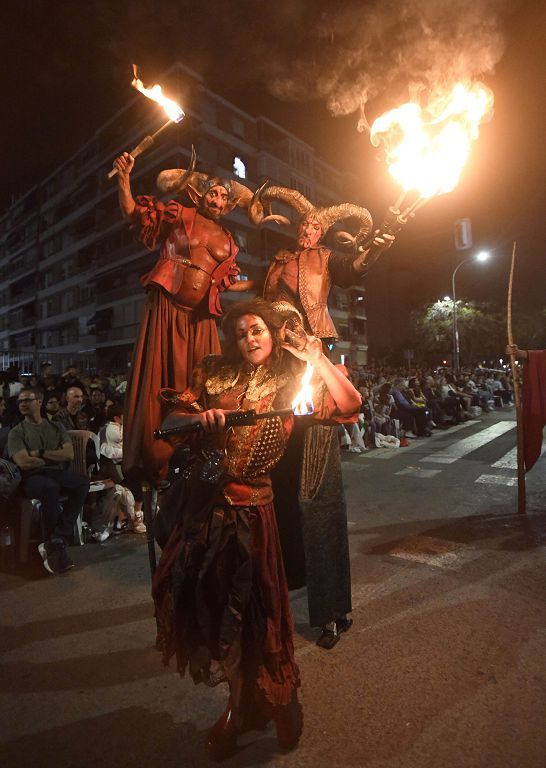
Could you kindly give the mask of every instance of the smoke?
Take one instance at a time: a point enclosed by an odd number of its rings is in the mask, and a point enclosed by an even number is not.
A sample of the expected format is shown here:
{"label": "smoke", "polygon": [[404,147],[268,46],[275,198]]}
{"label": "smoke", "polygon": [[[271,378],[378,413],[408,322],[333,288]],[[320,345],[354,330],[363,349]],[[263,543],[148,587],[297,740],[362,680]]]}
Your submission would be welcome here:
{"label": "smoke", "polygon": [[[289,101],[322,99],[334,116],[359,114],[358,126],[361,131],[367,126],[365,108],[371,100],[387,95],[395,102],[421,91],[428,92],[438,86],[449,86],[459,80],[473,80],[493,72],[504,51],[504,40],[501,29],[502,17],[507,6],[502,0],[378,0],[366,3],[360,0],[352,0],[341,5],[333,3],[316,17],[307,15],[308,28],[291,59],[277,59],[270,89],[277,98]],[[301,20],[301,6],[297,10]]]}

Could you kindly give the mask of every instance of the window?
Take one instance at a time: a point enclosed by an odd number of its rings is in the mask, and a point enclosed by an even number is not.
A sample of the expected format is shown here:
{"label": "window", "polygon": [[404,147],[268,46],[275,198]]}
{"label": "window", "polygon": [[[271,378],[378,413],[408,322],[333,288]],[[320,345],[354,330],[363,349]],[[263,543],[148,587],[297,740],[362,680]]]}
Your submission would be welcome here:
{"label": "window", "polygon": [[236,156],[233,161],[233,171],[236,176],[245,180],[247,176],[246,171],[246,167],[240,157]]}

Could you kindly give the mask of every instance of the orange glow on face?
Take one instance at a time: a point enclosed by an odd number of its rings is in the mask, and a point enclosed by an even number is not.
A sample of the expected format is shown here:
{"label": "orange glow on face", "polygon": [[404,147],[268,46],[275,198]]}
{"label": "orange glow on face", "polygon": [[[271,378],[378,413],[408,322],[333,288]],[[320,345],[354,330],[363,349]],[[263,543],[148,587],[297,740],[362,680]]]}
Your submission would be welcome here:
{"label": "orange glow on face", "polygon": [[169,119],[175,122],[179,122],[184,118],[185,114],[181,107],[172,100],[164,96],[160,85],[156,84],[150,88],[146,88],[141,80],[137,77],[137,70],[135,65],[133,65],[134,74],[134,78],[131,85],[145,96],[159,104],[165,111]]}
{"label": "orange glow on face", "polygon": [[473,141],[479,136],[479,124],[491,115],[494,101],[493,92],[481,83],[470,84],[457,83],[451,91],[437,92],[425,108],[414,102],[407,103],[385,113],[376,119],[371,128],[371,140],[374,146],[384,145],[389,172],[406,191],[415,190],[424,198],[449,192],[457,185],[463,168],[468,159]]}
{"label": "orange glow on face", "polygon": [[295,415],[308,415],[312,414],[314,410],[313,397],[313,391],[310,383],[313,372],[313,367],[308,361],[306,365],[306,370],[302,378],[300,390],[297,392],[296,396],[292,402],[292,409]]}

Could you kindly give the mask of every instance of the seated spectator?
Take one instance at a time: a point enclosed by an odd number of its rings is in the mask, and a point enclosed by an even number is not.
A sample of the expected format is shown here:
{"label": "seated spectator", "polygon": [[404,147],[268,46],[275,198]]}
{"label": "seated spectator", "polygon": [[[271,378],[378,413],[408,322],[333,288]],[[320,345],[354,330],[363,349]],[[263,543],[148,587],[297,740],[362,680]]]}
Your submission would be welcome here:
{"label": "seated spectator", "polygon": [[[101,460],[101,473],[114,481],[117,486],[126,487],[131,493],[131,497],[125,500],[126,514],[120,517],[119,526],[120,530],[128,530],[137,533],[146,533],[146,527],[143,520],[142,505],[143,496],[140,484],[124,477],[121,467],[123,455],[123,408],[121,404],[117,403],[110,406],[107,413],[107,423],[99,432]],[[122,494],[121,487],[117,493],[121,498]]]}
{"label": "seated spectator", "polygon": [[[40,499],[45,540],[38,548],[46,570],[53,574],[62,573],[72,568],[74,564],[66,552],[66,544],[72,537],[75,523],[89,490],[89,480],[67,468],[74,455],[71,439],[61,423],[42,418],[41,413],[43,393],[36,388],[26,388],[19,391],[18,402],[23,420],[10,431],[8,437],[8,454],[21,471],[23,476],[21,487],[25,497]],[[60,496],[68,497],[61,505]]]}
{"label": "seated spectator", "polygon": [[400,378],[396,378],[393,383],[392,394],[396,410],[396,418],[399,418],[405,431],[407,437],[416,436],[430,436],[431,432],[428,428],[427,424],[428,418],[427,409],[418,407],[411,403],[404,392],[405,386],[405,381]]}
{"label": "seated spectator", "polygon": [[453,388],[448,382],[446,376],[442,375],[439,380],[439,387],[442,397],[442,406],[446,411],[454,420],[456,424],[460,424],[464,419],[463,414],[464,410],[462,402]]}
{"label": "seated spectator", "polygon": [[500,396],[503,404],[508,404],[511,400],[511,394],[510,390],[505,389],[501,381],[501,374],[497,373],[496,372],[490,381],[490,385],[492,393],[494,397]]}
{"label": "seated spectator", "polygon": [[59,385],[59,377],[54,374],[51,362],[43,362],[40,367],[40,374],[37,386],[47,395],[48,392],[52,391],[56,392]]}
{"label": "seated spectator", "polygon": [[432,416],[432,412],[428,407],[426,399],[418,381],[416,377],[409,378],[408,387],[405,391],[406,397],[411,403],[417,407],[425,409],[427,416],[427,428],[429,429],[438,427]]}
{"label": "seated spectator", "polygon": [[462,407],[462,416],[464,420],[470,418],[469,408],[470,408],[472,400],[471,396],[464,392],[458,385],[453,374],[446,374],[446,379],[447,395],[458,399]]}
{"label": "seated spectator", "polygon": [[70,386],[66,392],[66,406],[59,409],[58,413],[54,416],[54,421],[60,422],[67,430],[89,430],[89,423],[88,418],[83,409],[84,394],[81,388],[76,386]]}
{"label": "seated spectator", "polygon": [[385,435],[390,435],[392,431],[391,415],[394,405],[394,399],[391,392],[392,388],[390,382],[384,382],[380,387],[374,399],[374,414],[373,418],[375,431]]}
{"label": "seated spectator", "polygon": [[2,394],[6,401],[17,396],[22,388],[23,385],[20,381],[19,368],[14,365],[10,365],[4,374],[4,381]]}
{"label": "seated spectator", "polygon": [[472,377],[468,376],[464,385],[464,391],[472,397],[472,405],[481,407],[482,411],[486,411],[489,410],[490,393],[485,389],[480,389]]}
{"label": "seated spectator", "polygon": [[503,389],[501,391],[505,393],[506,397],[502,397],[504,402],[509,405],[514,403],[514,395],[512,382],[508,376],[504,374],[500,374],[499,379],[501,383]]}
{"label": "seated spectator", "polygon": [[437,386],[433,376],[430,375],[425,377],[421,384],[421,391],[425,399],[427,406],[431,413],[433,421],[439,426],[446,428],[448,426],[447,422],[450,420],[451,416],[443,406],[440,390]]}
{"label": "seated spectator", "polygon": [[100,429],[107,423],[106,408],[106,395],[102,389],[91,384],[89,401],[82,409],[84,414],[88,417],[89,429],[98,435]]}
{"label": "seated spectator", "polygon": [[76,366],[72,365],[67,368],[67,370],[62,374],[59,387],[62,391],[67,392],[69,388],[73,387],[78,388],[82,391],[83,394],[87,394],[85,386],[82,380],[78,376],[78,370]]}
{"label": "seated spectator", "polygon": [[54,391],[50,391],[44,395],[44,398],[42,408],[42,416],[49,419],[51,422],[60,410],[60,402],[59,395]]}

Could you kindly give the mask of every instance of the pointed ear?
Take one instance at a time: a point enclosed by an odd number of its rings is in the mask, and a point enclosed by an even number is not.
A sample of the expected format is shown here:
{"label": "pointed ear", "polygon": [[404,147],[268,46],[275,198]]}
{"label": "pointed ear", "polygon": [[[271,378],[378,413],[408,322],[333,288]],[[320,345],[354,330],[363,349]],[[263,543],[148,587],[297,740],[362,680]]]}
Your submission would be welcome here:
{"label": "pointed ear", "polygon": [[197,190],[195,186],[190,183],[188,183],[186,187],[186,191],[192,202],[197,206],[199,206],[201,202],[201,196]]}

